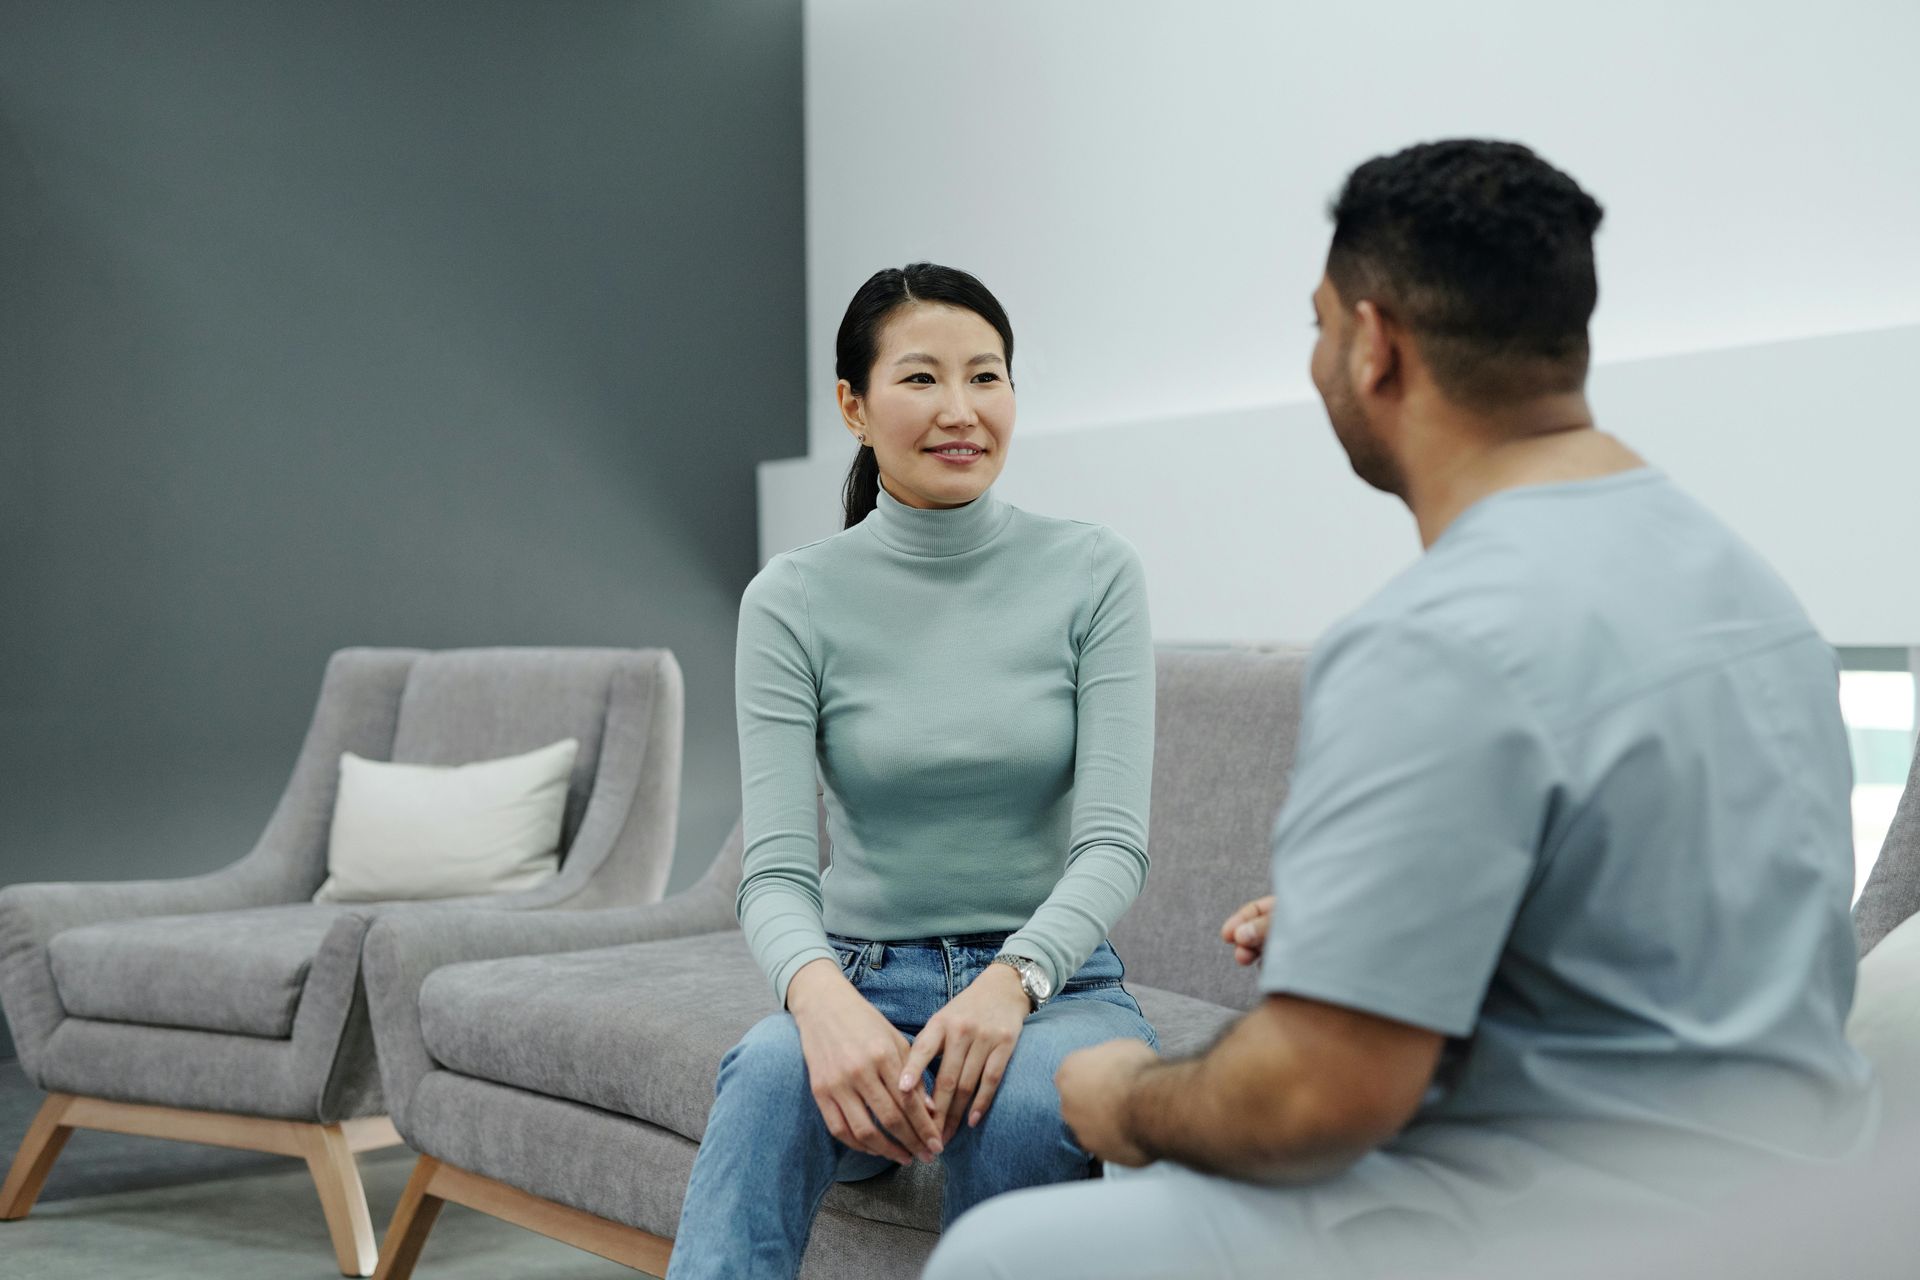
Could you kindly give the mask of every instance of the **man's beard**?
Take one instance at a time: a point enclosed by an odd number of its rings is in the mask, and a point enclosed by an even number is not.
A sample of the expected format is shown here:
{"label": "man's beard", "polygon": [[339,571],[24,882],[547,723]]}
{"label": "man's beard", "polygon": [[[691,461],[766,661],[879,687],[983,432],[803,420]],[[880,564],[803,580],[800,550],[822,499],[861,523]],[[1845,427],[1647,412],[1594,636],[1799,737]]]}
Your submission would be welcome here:
{"label": "man's beard", "polygon": [[1335,395],[1323,395],[1323,402],[1336,437],[1345,451],[1355,474],[1373,488],[1404,498],[1404,477],[1397,462],[1384,447],[1357,400],[1345,384],[1337,384]]}

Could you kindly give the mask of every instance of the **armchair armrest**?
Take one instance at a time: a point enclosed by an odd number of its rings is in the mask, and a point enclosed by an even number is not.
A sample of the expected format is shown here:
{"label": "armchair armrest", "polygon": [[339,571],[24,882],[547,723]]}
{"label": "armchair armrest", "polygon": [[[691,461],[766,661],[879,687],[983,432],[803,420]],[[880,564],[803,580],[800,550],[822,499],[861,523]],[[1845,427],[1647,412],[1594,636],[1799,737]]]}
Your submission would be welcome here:
{"label": "armchair armrest", "polygon": [[639,906],[576,911],[418,910],[385,914],[374,922],[365,938],[362,965],[386,1103],[396,1127],[408,1137],[406,1110],[416,1085],[436,1066],[424,1042],[419,1007],[420,987],[431,972],[448,964],[525,955],[553,954],[710,933],[737,927],[732,888],[739,871],[724,854],[696,885],[661,902]]}
{"label": "armchair armrest", "polygon": [[66,1013],[57,993],[46,945],[58,933],[81,925],[140,918],[242,909],[287,902],[286,886],[278,875],[263,874],[244,861],[207,875],[173,880],[15,884],[0,890],[0,999],[24,1070],[38,1084],[38,1053]]}

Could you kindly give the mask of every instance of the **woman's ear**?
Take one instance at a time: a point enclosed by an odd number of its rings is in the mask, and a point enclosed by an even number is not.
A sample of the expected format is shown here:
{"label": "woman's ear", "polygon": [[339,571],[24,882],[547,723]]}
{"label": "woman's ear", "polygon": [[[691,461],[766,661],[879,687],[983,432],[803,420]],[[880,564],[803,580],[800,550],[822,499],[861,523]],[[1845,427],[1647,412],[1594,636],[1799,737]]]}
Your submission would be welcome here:
{"label": "woman's ear", "polygon": [[867,443],[866,436],[867,431],[864,399],[855,393],[847,380],[843,379],[837,383],[836,396],[844,427],[863,445]]}

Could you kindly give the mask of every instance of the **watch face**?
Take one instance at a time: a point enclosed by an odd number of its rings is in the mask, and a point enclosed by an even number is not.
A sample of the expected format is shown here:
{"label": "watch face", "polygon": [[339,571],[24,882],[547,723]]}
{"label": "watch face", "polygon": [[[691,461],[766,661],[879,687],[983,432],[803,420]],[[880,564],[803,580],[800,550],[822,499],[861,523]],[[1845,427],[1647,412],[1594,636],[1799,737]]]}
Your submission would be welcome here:
{"label": "watch face", "polygon": [[1024,966],[1024,976],[1031,987],[1033,995],[1037,1000],[1044,1001],[1051,996],[1051,984],[1047,976],[1035,965]]}

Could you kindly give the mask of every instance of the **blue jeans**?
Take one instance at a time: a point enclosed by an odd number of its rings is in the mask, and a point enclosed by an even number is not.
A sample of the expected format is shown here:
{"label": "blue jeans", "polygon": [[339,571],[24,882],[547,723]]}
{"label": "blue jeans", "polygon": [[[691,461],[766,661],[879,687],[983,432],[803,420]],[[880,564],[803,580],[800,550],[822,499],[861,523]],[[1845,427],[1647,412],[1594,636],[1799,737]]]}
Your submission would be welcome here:
{"label": "blue jeans", "polygon": [[[831,1136],[811,1094],[797,1026],[783,1011],[761,1021],[724,1057],[719,1073],[715,1099],[693,1169],[670,1263],[669,1280],[794,1276],[819,1206],[833,1183],[859,1181],[897,1167],[892,1161],[848,1148]],[[962,1125],[940,1157],[944,1166],[943,1227],[974,1205],[1002,1192],[1087,1177],[1091,1162],[1062,1121],[1053,1078],[1062,1060],[1076,1049],[1118,1038],[1137,1038],[1157,1047],[1157,1037],[1122,984],[1122,964],[1109,944],[1103,943],[1049,1004],[1029,1016],[988,1114],[976,1129]],[[830,937],[845,975],[882,1015],[909,1038],[993,960],[1007,935],[981,935],[885,943]]]}

